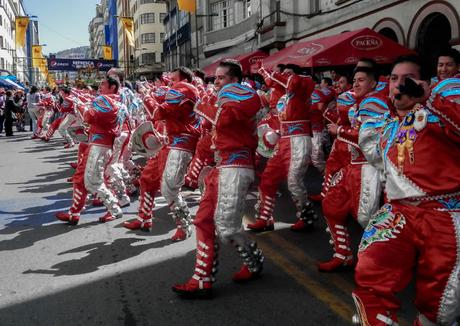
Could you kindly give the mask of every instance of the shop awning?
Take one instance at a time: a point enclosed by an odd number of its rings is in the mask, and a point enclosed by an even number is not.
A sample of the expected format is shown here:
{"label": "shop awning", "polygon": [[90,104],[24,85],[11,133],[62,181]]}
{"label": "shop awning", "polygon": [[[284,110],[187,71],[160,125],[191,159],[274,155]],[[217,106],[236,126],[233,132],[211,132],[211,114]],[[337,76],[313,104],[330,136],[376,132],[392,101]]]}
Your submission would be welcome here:
{"label": "shop awning", "polygon": [[261,66],[262,60],[268,56],[268,54],[259,50],[239,55],[229,56],[222,57],[211,64],[203,68],[202,69],[207,76],[213,76],[215,73],[215,71],[221,61],[227,59],[233,59],[239,61],[242,66],[244,74],[248,74],[255,73]]}
{"label": "shop awning", "polygon": [[333,66],[354,65],[362,57],[367,57],[372,58],[381,64],[387,64],[391,63],[398,57],[402,55],[414,54],[415,52],[406,48],[398,43],[368,28],[357,30],[309,41],[296,43],[273,54],[263,60],[263,66],[266,68],[272,68],[278,64],[295,64],[304,67],[318,67]]}
{"label": "shop awning", "polygon": [[14,88],[25,90],[23,89],[25,88],[15,82],[7,78],[4,78],[0,77],[0,85],[1,87]]}

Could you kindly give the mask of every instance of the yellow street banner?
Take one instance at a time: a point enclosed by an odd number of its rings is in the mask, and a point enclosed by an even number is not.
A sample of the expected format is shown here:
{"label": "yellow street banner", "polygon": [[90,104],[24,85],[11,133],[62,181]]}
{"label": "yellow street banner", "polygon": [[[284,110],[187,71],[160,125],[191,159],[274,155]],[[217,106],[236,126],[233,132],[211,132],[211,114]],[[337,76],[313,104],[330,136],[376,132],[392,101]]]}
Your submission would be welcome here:
{"label": "yellow street banner", "polygon": [[123,25],[124,30],[126,34],[127,40],[129,44],[131,47],[135,47],[134,38],[134,21],[132,17],[120,17],[120,19]]}
{"label": "yellow street banner", "polygon": [[56,83],[53,75],[52,74],[48,74],[47,77],[47,81],[50,87],[54,88],[55,86],[56,88]]}
{"label": "yellow street banner", "polygon": [[188,12],[193,13],[197,12],[196,11],[196,0],[178,0],[178,4],[179,10]]}
{"label": "yellow street banner", "polygon": [[45,75],[49,74],[48,73],[48,69],[47,60],[46,58],[42,58],[41,60],[40,58],[39,70]]}
{"label": "yellow street banner", "polygon": [[103,59],[106,60],[112,60],[113,58],[112,51],[112,47],[109,45],[104,45],[102,46],[103,54]]}
{"label": "yellow street banner", "polygon": [[42,51],[42,46],[40,45],[33,45],[32,48],[32,66],[35,68],[39,68],[43,58]]}
{"label": "yellow street banner", "polygon": [[15,27],[16,33],[16,47],[23,48],[25,45],[26,37],[26,33],[29,22],[29,17],[17,16],[15,21],[16,29]]}

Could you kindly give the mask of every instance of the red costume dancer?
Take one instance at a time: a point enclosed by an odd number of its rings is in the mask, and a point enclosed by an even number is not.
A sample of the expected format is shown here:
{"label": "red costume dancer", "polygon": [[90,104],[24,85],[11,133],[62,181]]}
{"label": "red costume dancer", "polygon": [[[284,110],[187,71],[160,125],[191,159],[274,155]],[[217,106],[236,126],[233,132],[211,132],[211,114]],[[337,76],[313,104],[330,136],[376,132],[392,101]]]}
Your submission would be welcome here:
{"label": "red costume dancer", "polygon": [[277,189],[280,182],[287,178],[288,186],[297,209],[297,222],[290,228],[295,231],[311,228],[316,217],[313,210],[313,205],[308,201],[306,188],[304,184],[304,178],[310,161],[311,151],[311,138],[309,101],[314,88],[314,83],[311,78],[295,74],[287,68],[284,74],[273,74],[273,78],[285,86],[286,95],[280,99],[278,106],[281,136],[273,157],[269,159],[262,175],[259,187],[259,197],[256,206],[256,222],[247,226],[254,231],[273,230],[274,226],[273,214]]}
{"label": "red costume dancer", "polygon": [[355,70],[354,88],[357,99],[357,103],[348,111],[350,125],[337,127],[337,142],[347,143],[351,158],[348,164],[336,173],[329,184],[329,189],[322,203],[323,214],[328,226],[327,230],[330,234],[334,252],[332,259],[317,266],[319,270],[325,272],[335,271],[344,267],[350,267],[354,265],[353,257],[350,246],[350,237],[347,225],[347,220],[349,215],[356,219],[365,228],[370,218],[378,209],[380,203],[381,185],[379,172],[369,164],[358,146],[358,134],[361,123],[370,118],[381,117],[388,109],[387,99],[379,93],[371,91],[377,86],[373,69],[365,67],[360,67]]}
{"label": "red costume dancer", "polygon": [[242,231],[242,215],[247,192],[254,179],[254,153],[257,145],[255,117],[261,105],[259,96],[253,89],[241,85],[241,68],[238,63],[224,61],[216,70],[216,85],[219,89],[218,100],[218,109],[211,108],[205,112],[197,111],[197,113],[205,117],[213,123],[213,142],[216,152],[217,164],[207,176],[205,182],[205,191],[201,199],[199,208],[194,221],[196,228],[197,246],[195,272],[192,277],[187,283],[173,286],[173,291],[181,295],[191,297],[210,296],[217,264],[217,255],[216,232],[222,241],[233,244],[244,261],[242,269],[234,275],[234,281],[247,281],[257,276],[262,270],[263,257],[255,242],[251,242]]}
{"label": "red costume dancer", "polygon": [[74,174],[72,178],[73,186],[73,190],[72,205],[68,212],[60,212],[56,213],[56,218],[62,221],[67,222],[72,225],[78,224],[80,217],[81,212],[85,205],[86,200],[88,193],[85,186],[84,181],[85,170],[88,157],[89,148],[88,143],[80,142],[79,144],[77,166]]}
{"label": "red costume dancer", "polygon": [[[125,207],[130,205],[130,199],[127,193],[127,188],[125,182],[125,180],[129,179],[123,165],[123,155],[129,146],[131,131],[130,117],[127,108],[124,104],[120,110],[124,110],[118,114],[123,116],[124,121],[119,135],[114,139],[113,150],[111,156],[107,164],[106,171],[109,187],[118,198],[120,207]],[[130,157],[130,149],[126,155]]]}
{"label": "red costume dancer", "polygon": [[69,133],[68,129],[77,122],[77,118],[75,114],[74,100],[74,96],[72,96],[69,89],[64,89],[61,94],[63,97],[63,101],[60,107],[60,111],[63,115],[63,119],[60,125],[58,130],[62,137],[65,139],[66,143],[65,148],[70,148],[74,146],[74,140]]}
{"label": "red costume dancer", "polygon": [[[424,93],[408,75],[418,77],[420,68],[416,62],[400,61],[394,66],[390,83],[390,92],[394,108],[383,120],[368,120],[360,130],[360,145],[371,163],[382,169],[386,179],[385,188],[387,202],[370,221],[361,240],[355,276],[357,286],[353,294],[359,315],[354,316],[355,321],[367,326],[397,325],[397,311],[401,305],[395,295],[406,287],[415,272],[416,292],[415,304],[419,312],[415,326],[437,325],[457,325],[456,321],[460,314],[460,174],[458,162],[460,155],[460,79],[447,79],[434,88],[432,96],[426,105],[416,104]],[[442,168],[433,163],[434,158],[442,163]]]}
{"label": "red costume dancer", "polygon": [[437,76],[431,79],[431,87],[433,88],[441,81],[448,78],[460,78],[460,54],[457,50],[453,49],[448,49],[443,51],[438,55],[437,62]]}
{"label": "red costume dancer", "polygon": [[54,98],[51,93],[44,93],[41,100],[37,105],[43,110],[38,122],[38,126],[39,130],[37,133],[41,139],[46,141],[46,134],[50,126],[50,121],[53,116],[55,107],[55,103]]}
{"label": "red costume dancer", "polygon": [[79,142],[78,148],[77,161],[74,174],[71,179],[73,183],[73,188],[72,205],[68,212],[60,212],[56,213],[57,219],[67,222],[72,225],[78,224],[80,218],[80,214],[85,205],[86,199],[88,194],[84,182],[84,174],[88,157],[89,148],[88,141],[88,137],[82,126],[79,128],[73,128],[72,133]]}
{"label": "red costume dancer", "polygon": [[[274,150],[279,141],[280,135],[280,124],[278,116],[278,112],[275,108],[275,110],[270,110],[266,116],[259,122],[257,130],[258,130],[258,136],[259,142],[258,147],[256,151],[256,168],[258,168],[261,157],[269,159],[274,155]],[[253,225],[248,225],[249,227]]]}
{"label": "red costume dancer", "polygon": [[[120,133],[121,124],[123,123],[123,116],[119,116],[121,104],[120,98],[117,94],[119,85],[118,81],[109,77],[101,83],[100,90],[101,95],[97,97],[91,102],[91,106],[87,109],[83,106],[78,106],[85,123],[89,124],[89,143],[88,152],[85,156],[87,159],[84,171],[84,185],[87,192],[94,193],[102,200],[108,211],[104,216],[99,219],[100,222],[107,222],[122,217],[122,211],[118,204],[117,199],[107,187],[104,182],[104,173],[105,167],[111,155],[112,148],[115,137]],[[58,216],[58,219],[74,224],[78,223],[77,215],[70,213],[67,220],[64,216]],[[79,189],[76,194],[86,199],[86,193]]]}
{"label": "red costume dancer", "polygon": [[61,94],[62,102],[55,104],[61,116],[55,120],[50,126],[43,140],[48,141],[53,137],[55,131],[58,130],[59,132],[66,142],[65,148],[70,148],[74,146],[74,142],[67,130],[76,120],[74,109],[73,100],[70,96],[70,91],[62,91]]}
{"label": "red costume dancer", "polygon": [[[183,184],[188,165],[191,161],[198,137],[198,132],[195,128],[196,119],[193,113],[193,109],[198,97],[197,89],[188,82],[181,81],[175,83],[166,95],[165,102],[161,105],[151,97],[145,97],[144,102],[150,112],[154,112],[152,116],[154,121],[164,121],[166,134],[169,142],[159,153],[157,157],[153,158],[143,170],[140,181],[141,188],[139,210],[137,219],[123,224],[126,228],[134,230],[139,229],[150,232],[152,225],[152,215],[156,193],[160,190],[173,214],[176,224],[176,232],[172,238],[173,242],[183,240],[191,235],[191,216],[186,203],[180,193],[180,189]],[[178,70],[177,73],[182,76],[183,72]],[[185,75],[182,80],[186,79]]]}
{"label": "red costume dancer", "polygon": [[[351,159],[350,154],[349,145],[345,142],[335,139],[333,145],[331,152],[326,162],[323,185],[321,195],[321,200],[325,197],[331,183],[333,183],[334,177],[341,169],[348,165]],[[336,124],[340,127],[345,128],[351,126],[348,117],[348,113],[352,106],[357,102],[354,94],[351,90],[338,95],[337,101],[336,112],[328,111],[332,113],[325,112],[328,121]]]}
{"label": "red costume dancer", "polygon": [[[275,110],[277,106],[279,100],[286,92],[284,85],[286,78],[283,74],[285,67],[284,65],[278,65],[273,73],[269,74],[264,68],[259,69],[259,74],[261,74],[264,79],[265,85],[270,89],[270,93],[269,106],[271,110]],[[281,83],[278,81],[282,80]]]}
{"label": "red costume dancer", "polygon": [[[205,167],[210,166],[215,164],[214,159],[214,152],[211,148],[212,142],[212,135],[211,133],[212,125],[207,119],[201,118],[199,129],[200,130],[201,136],[197,144],[194,156],[188,168],[187,174],[185,177],[185,185],[193,189],[199,188],[199,181],[203,179],[203,175],[201,173]],[[216,107],[213,109],[217,110],[216,104],[217,98],[216,94],[213,88],[211,88],[206,91],[200,91],[200,96],[201,98],[197,104],[197,107],[207,106]],[[200,90],[201,86],[197,88]]]}
{"label": "red costume dancer", "polygon": [[311,106],[311,124],[313,137],[312,138],[312,152],[311,159],[313,166],[317,168],[322,174],[325,169],[325,161],[323,148],[323,144],[325,127],[323,115],[329,104],[334,101],[337,95],[334,89],[323,80],[321,84],[321,88],[313,91],[311,98],[312,105]]}

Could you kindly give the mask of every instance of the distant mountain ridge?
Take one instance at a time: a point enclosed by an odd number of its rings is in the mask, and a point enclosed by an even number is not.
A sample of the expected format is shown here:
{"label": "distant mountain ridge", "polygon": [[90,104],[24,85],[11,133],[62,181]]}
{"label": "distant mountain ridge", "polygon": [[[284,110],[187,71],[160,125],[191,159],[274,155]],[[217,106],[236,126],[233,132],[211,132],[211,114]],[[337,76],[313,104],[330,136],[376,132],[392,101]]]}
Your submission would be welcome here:
{"label": "distant mountain ridge", "polygon": [[90,47],[88,46],[82,46],[80,47],[79,47],[68,49],[61,51],[55,53],[56,58],[65,59],[88,59],[89,57]]}

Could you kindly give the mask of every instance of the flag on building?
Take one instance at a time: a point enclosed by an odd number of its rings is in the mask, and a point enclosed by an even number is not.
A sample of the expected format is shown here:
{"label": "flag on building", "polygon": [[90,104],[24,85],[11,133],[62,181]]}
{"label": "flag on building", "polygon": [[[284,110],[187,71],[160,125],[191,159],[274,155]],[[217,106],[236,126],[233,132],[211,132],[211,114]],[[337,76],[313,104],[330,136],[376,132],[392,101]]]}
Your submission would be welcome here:
{"label": "flag on building", "polygon": [[43,75],[47,76],[49,72],[48,71],[47,59],[45,58],[41,58],[40,61],[39,67],[38,67],[42,74],[45,74]]}
{"label": "flag on building", "polygon": [[196,0],[178,0],[178,4],[179,10],[188,12],[193,13],[197,12],[196,11]]}
{"label": "flag on building", "polygon": [[33,45],[32,48],[32,66],[35,68],[39,68],[42,62],[43,57],[42,52],[42,46],[40,45]]}
{"label": "flag on building", "polygon": [[16,29],[15,27],[16,35],[15,34],[16,41],[16,47],[19,48],[23,48],[25,45],[26,37],[26,33],[29,22],[29,17],[17,16],[15,22]]}
{"label": "flag on building", "polygon": [[103,54],[103,59],[106,60],[112,60],[113,58],[112,51],[112,47],[109,45],[104,45],[102,46]]}
{"label": "flag on building", "polygon": [[55,79],[53,75],[48,73],[46,76],[47,81],[50,87],[52,88],[56,87],[56,83]]}
{"label": "flag on building", "polygon": [[135,47],[134,38],[134,22],[132,17],[120,17],[121,21],[123,25],[124,30],[126,34],[127,40],[129,44],[131,47]]}

